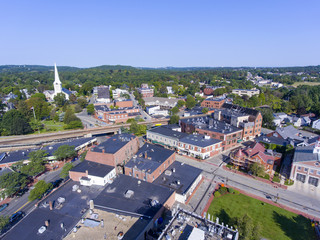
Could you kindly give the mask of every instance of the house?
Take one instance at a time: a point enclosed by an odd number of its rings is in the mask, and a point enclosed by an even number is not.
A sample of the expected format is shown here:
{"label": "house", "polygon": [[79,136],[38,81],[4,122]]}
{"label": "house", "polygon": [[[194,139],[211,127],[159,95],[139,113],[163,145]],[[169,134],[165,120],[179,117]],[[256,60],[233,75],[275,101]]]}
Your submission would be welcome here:
{"label": "house", "polygon": [[167,86],[166,89],[167,87],[167,94],[174,94],[174,92],[171,86]]}
{"label": "house", "polygon": [[203,100],[201,103],[201,107],[213,108],[220,109],[225,102],[225,98],[210,98]]}
{"label": "house", "polygon": [[319,187],[320,171],[320,139],[319,137],[315,145],[300,147],[296,147],[295,150],[292,165],[290,176],[291,179],[297,182],[299,182],[307,186]]}
{"label": "house", "polygon": [[196,188],[200,183],[202,179],[202,170],[200,169],[178,161],[176,161],[170,165],[153,183],[162,186],[169,188],[175,191],[175,200],[181,203],[185,204]]}
{"label": "house", "polygon": [[310,126],[311,122],[311,119],[307,116],[303,117],[301,117],[301,126]]}
{"label": "house", "polygon": [[83,161],[77,165],[69,171],[69,177],[74,181],[78,181],[81,185],[88,186],[97,185],[104,186],[108,183],[111,183],[114,178],[115,178],[116,174],[116,169],[112,166],[107,165],[94,162],[90,161]]}
{"label": "house", "polygon": [[163,147],[147,143],[141,148],[140,148],[136,155],[131,158],[125,165],[125,174],[144,181],[152,182],[160,176],[167,168],[169,166],[175,161],[175,152],[171,150],[163,148]]}
{"label": "house", "polygon": [[255,95],[259,95],[260,94],[260,90],[255,88],[250,89],[252,90],[246,89],[234,89],[233,88],[232,93],[240,96],[244,96],[245,95],[249,97],[249,98]]}
{"label": "house", "polygon": [[294,126],[290,125],[289,126],[283,127],[277,127],[275,131],[272,133],[268,134],[268,136],[272,136],[284,139],[288,139],[299,140],[303,141],[302,135],[301,134]]}
{"label": "house", "polygon": [[263,165],[264,168],[267,173],[271,174],[273,170],[274,166],[279,166],[280,164],[281,159],[282,155],[271,150],[266,150],[264,146],[260,143],[256,142],[243,149],[239,149],[231,153],[230,154],[231,163],[235,166],[239,168],[241,168],[248,169],[251,164],[256,163]]}
{"label": "house", "polygon": [[112,95],[113,99],[118,100],[116,99],[122,98],[120,97],[124,94],[128,94],[130,93],[126,90],[123,90],[118,88],[113,90],[112,91]]}
{"label": "house", "polygon": [[123,167],[127,162],[130,159],[136,154],[139,148],[139,144],[138,139],[135,135],[123,133],[124,134],[117,134],[111,137],[97,146],[90,149],[87,153],[85,158],[86,160],[115,167],[117,172],[123,172]]}
{"label": "house", "polygon": [[242,139],[242,134],[243,130],[222,121],[218,121],[208,117],[192,117],[194,118],[181,119],[180,124],[182,132],[191,133],[195,132],[199,134],[207,135],[214,139],[222,141],[222,147],[221,152],[236,146]]}
{"label": "house", "polygon": [[320,130],[320,119],[317,120],[312,123],[312,128]]}

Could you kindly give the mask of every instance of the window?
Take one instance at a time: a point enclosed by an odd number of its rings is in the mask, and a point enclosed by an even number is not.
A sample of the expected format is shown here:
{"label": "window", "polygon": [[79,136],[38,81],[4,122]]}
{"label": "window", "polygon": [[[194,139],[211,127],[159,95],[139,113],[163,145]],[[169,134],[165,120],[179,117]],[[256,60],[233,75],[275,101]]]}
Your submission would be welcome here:
{"label": "window", "polygon": [[308,182],[311,186],[312,185],[316,187],[318,186],[319,180],[318,178],[310,177],[309,178]]}
{"label": "window", "polygon": [[306,175],[303,175],[298,173],[296,177],[296,180],[301,182],[304,183],[305,183],[306,177]]}
{"label": "window", "polygon": [[136,175],[136,178],[138,178],[138,172]]}
{"label": "window", "polygon": [[307,172],[308,172],[308,168],[304,168],[304,171]]}
{"label": "window", "polygon": [[310,171],[310,174],[314,174],[314,170],[312,168]]}

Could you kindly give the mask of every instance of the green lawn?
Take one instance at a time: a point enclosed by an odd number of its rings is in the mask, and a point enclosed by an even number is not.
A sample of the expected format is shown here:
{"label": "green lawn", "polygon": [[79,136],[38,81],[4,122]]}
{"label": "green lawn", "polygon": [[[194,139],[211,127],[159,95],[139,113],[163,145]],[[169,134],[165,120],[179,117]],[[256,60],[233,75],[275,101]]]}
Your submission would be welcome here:
{"label": "green lawn", "polygon": [[302,216],[274,206],[260,201],[242,194],[236,195],[232,194],[228,194],[214,199],[209,208],[208,213],[214,216],[214,221],[218,216],[221,222],[228,224],[234,224],[234,218],[242,216],[246,213],[252,218],[254,222],[259,222],[262,228],[261,233],[262,237],[267,239],[282,240],[299,240],[306,239],[311,240],[315,239],[315,234],[310,220]]}

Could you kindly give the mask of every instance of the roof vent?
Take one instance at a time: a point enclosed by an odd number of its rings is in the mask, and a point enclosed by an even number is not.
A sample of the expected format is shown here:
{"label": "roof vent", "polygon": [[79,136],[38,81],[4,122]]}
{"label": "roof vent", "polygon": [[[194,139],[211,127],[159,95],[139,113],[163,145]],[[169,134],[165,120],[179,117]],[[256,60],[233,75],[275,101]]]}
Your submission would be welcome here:
{"label": "roof vent", "polygon": [[171,176],[172,172],[171,174],[171,171],[167,170],[165,171],[165,175],[170,176]]}
{"label": "roof vent", "polygon": [[180,185],[180,180],[178,180],[176,181],[177,185]]}
{"label": "roof vent", "polygon": [[130,190],[128,190],[126,191],[124,196],[127,198],[131,198],[134,194],[134,191]]}
{"label": "roof vent", "polygon": [[174,174],[176,170],[175,169],[174,167],[172,170],[172,171]]}

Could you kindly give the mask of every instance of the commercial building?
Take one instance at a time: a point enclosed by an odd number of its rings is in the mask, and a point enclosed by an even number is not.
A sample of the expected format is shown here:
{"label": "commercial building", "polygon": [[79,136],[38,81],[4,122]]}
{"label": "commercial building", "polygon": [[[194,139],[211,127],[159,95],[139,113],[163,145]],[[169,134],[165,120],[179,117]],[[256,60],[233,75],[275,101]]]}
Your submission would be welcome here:
{"label": "commercial building", "polygon": [[170,165],[153,183],[159,185],[172,189],[176,192],[175,196],[175,200],[184,204],[185,204],[196,188],[202,180],[202,170],[184,163],[176,161]]}
{"label": "commercial building", "polygon": [[[111,108],[106,105],[95,105],[95,117],[99,119],[108,123],[123,123],[127,122],[128,119],[133,118],[134,118],[141,115],[140,112],[139,108],[135,107],[114,108]],[[127,102],[130,104],[130,101]]]}
{"label": "commercial building", "polygon": [[116,100],[114,101],[114,105],[115,107],[124,108],[133,108],[133,101],[131,99],[127,99],[125,100],[119,101],[121,100]]}
{"label": "commercial building", "polygon": [[162,110],[163,109],[170,109],[176,106],[179,99],[168,98],[158,97],[146,97],[145,99],[144,97],[145,105],[148,106],[160,106]]}
{"label": "commercial building", "polygon": [[141,148],[140,148],[136,155],[131,158],[131,160],[126,163],[125,168],[125,174],[131,176],[135,178],[149,182],[152,182],[160,176],[167,168],[169,166],[175,161],[175,152],[171,150],[163,148],[163,147],[147,143]]}
{"label": "commercial building", "polygon": [[110,94],[110,90],[108,86],[98,86],[98,88],[97,86],[95,90],[96,92],[96,102],[101,103],[107,103],[111,102]]}
{"label": "commercial building", "polygon": [[218,121],[208,117],[193,117],[195,118],[181,119],[180,121],[180,125],[183,132],[187,133],[191,133],[195,132],[199,134],[207,135],[214,139],[222,141],[222,151],[229,149],[236,146],[238,142],[242,141],[242,134],[243,130],[232,125],[221,121]]}
{"label": "commercial building", "polygon": [[220,109],[225,102],[225,98],[209,98],[204,100],[203,100],[201,104],[201,107],[205,107],[210,108]]}
{"label": "commercial building", "polygon": [[117,99],[121,98],[121,95],[125,94],[129,94],[127,90],[123,90],[118,88],[113,90],[112,91],[112,95],[113,99],[117,100]]}
{"label": "commercial building", "polygon": [[137,219],[136,223],[126,232],[123,233],[123,239],[135,239],[139,240],[146,239],[149,233],[149,230],[153,228],[158,220],[166,209],[170,209],[175,201],[175,192],[169,188],[137,179],[124,175],[119,175],[113,182],[112,184],[106,186],[106,188],[93,200],[94,208],[103,211],[135,218]]}
{"label": "commercial building", "polygon": [[167,116],[169,115],[169,111],[164,109],[161,109],[160,106],[147,106],[146,108],[146,112],[150,115],[158,115]]}
{"label": "commercial building", "polygon": [[247,108],[232,104],[224,103],[220,114],[218,110],[214,116],[216,120],[224,121],[234,126],[239,127],[243,129],[243,135],[242,133],[243,140],[248,140],[260,136],[261,132],[262,124],[262,113],[257,110],[249,108]]}
{"label": "commercial building", "polygon": [[259,95],[260,94],[260,90],[255,88],[250,89],[252,90],[248,89],[236,89],[232,90],[232,93],[237,95],[242,96],[247,95],[245,96],[251,97],[255,95]]}
{"label": "commercial building", "polygon": [[264,146],[260,143],[256,142],[243,149],[239,149],[231,153],[230,154],[231,163],[235,166],[239,168],[248,169],[251,164],[256,163],[263,165],[265,172],[272,174],[274,167],[279,166],[281,161],[282,154],[275,152],[271,150],[266,150]]}
{"label": "commercial building", "polygon": [[97,185],[104,186],[108,183],[111,183],[113,179],[116,175],[116,171],[114,167],[90,161],[83,161],[69,171],[69,177],[74,181],[80,182],[81,185],[88,186]]}
{"label": "commercial building", "polygon": [[296,182],[302,183],[307,186],[315,187],[319,187],[320,171],[320,138],[318,138],[317,144],[310,146],[296,147],[293,159],[291,171],[290,178]]}
{"label": "commercial building", "polygon": [[153,97],[154,95],[154,90],[153,88],[149,88],[148,84],[141,84],[141,88],[138,89],[138,91],[142,96],[142,98]]}
{"label": "commercial building", "polygon": [[123,167],[127,162],[130,159],[136,154],[139,148],[139,144],[138,139],[135,135],[129,134],[118,134],[113,136],[106,141],[88,151],[85,158],[86,160],[115,167],[117,172],[123,172]]}

